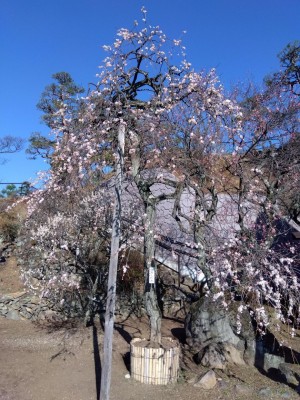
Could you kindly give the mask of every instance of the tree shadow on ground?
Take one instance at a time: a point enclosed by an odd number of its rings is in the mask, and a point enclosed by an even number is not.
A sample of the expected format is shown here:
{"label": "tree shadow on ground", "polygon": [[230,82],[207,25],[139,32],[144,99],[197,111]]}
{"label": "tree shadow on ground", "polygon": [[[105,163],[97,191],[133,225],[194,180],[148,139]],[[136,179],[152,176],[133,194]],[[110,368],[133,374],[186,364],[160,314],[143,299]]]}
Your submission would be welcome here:
{"label": "tree shadow on ground", "polygon": [[97,329],[95,325],[93,325],[93,348],[94,362],[95,372],[96,392],[97,400],[101,399],[100,398],[101,376],[101,372],[102,370],[101,366],[101,362],[99,350],[98,334]]}
{"label": "tree shadow on ground", "polygon": [[128,331],[124,329],[125,325],[121,323],[115,323],[114,328],[123,338],[129,345],[133,337],[132,336]]}
{"label": "tree shadow on ground", "polygon": [[172,328],[171,331],[172,335],[181,343],[179,344],[186,344],[186,337],[185,328],[181,327],[183,328],[176,327],[178,328]]}
{"label": "tree shadow on ground", "polygon": [[130,374],[131,368],[131,355],[130,351],[122,355],[123,361],[126,367],[126,368]]}
{"label": "tree shadow on ground", "polygon": [[[114,328],[123,338],[129,345],[130,343],[133,338],[131,334],[126,330],[124,328],[125,325],[121,323],[115,323]],[[129,373],[130,373],[131,368],[130,363],[130,351],[123,354],[122,355],[123,361],[125,366]]]}

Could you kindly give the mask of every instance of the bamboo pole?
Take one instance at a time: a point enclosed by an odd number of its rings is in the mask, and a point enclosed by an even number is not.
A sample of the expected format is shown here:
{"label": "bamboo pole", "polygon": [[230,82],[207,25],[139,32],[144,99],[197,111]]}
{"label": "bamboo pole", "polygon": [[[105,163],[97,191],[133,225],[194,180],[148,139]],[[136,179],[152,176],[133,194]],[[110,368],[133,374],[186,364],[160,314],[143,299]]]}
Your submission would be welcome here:
{"label": "bamboo pole", "polygon": [[161,384],[161,363],[162,357],[161,350],[163,349],[159,349],[159,351],[157,361],[157,367],[156,374],[157,378],[156,382],[157,384]]}

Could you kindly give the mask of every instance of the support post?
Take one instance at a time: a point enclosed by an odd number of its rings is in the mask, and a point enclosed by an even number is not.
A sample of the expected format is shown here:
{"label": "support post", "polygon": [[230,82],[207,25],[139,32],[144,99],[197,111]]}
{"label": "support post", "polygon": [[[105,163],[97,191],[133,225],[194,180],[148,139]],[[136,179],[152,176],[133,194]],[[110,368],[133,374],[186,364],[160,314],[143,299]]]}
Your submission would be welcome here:
{"label": "support post", "polygon": [[105,318],[105,326],[103,350],[104,351],[102,372],[101,377],[101,381],[100,400],[109,400],[110,396],[112,361],[112,344],[113,340],[114,318],[116,294],[117,269],[118,265],[119,248],[121,229],[121,203],[122,181],[123,164],[124,160],[125,130],[125,124],[121,122],[118,131],[118,155],[116,168],[115,189],[115,199],[113,219],[111,245],[108,282],[106,307]]}

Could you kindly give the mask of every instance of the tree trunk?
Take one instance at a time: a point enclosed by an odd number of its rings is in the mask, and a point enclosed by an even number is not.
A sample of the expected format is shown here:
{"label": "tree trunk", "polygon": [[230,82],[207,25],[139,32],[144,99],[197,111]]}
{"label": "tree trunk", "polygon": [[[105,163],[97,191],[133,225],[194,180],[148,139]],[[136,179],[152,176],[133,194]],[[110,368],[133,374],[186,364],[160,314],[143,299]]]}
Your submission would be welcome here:
{"label": "tree trunk", "polygon": [[[205,236],[205,224],[199,218],[203,210],[201,203],[201,199],[199,197],[196,192],[195,207],[195,218],[194,225],[195,223],[194,240],[197,245],[197,265],[198,269],[202,271],[204,275],[205,280],[201,282],[200,288],[200,292],[202,292],[205,284],[207,284],[208,288],[211,288],[211,278],[212,278],[210,269],[207,265],[206,249]],[[207,215],[206,218],[209,219]]]}
{"label": "tree trunk", "polygon": [[112,229],[111,248],[109,270],[107,296],[105,319],[104,343],[103,347],[104,352],[102,373],[101,378],[100,400],[109,400],[111,380],[112,352],[113,331],[114,325],[114,316],[115,308],[116,290],[117,270],[118,264],[119,246],[121,230],[121,203],[122,181],[123,162],[124,154],[125,128],[124,124],[120,123],[118,134],[118,157],[116,169],[115,196],[114,212]]}
{"label": "tree trunk", "polygon": [[[161,342],[161,313],[158,305],[156,285],[156,266],[154,262],[155,243],[154,234],[154,226],[157,200],[153,196],[147,181],[140,177],[141,163],[141,158],[139,149],[140,145],[140,137],[132,132],[131,134],[132,146],[136,151],[131,154],[132,168],[132,174],[140,194],[144,202],[145,208],[144,226],[145,231],[144,240],[144,264],[145,270],[144,274],[145,278],[145,284],[144,297],[146,310],[150,321],[150,341]],[[154,283],[149,283],[149,277],[152,272],[154,272]]]}
{"label": "tree trunk", "polygon": [[[145,303],[146,309],[150,322],[150,340],[156,342],[161,342],[161,312],[158,303],[156,285],[157,281],[156,277],[157,273],[157,269],[154,261],[155,245],[154,232],[155,212],[156,214],[155,205],[155,201],[146,203],[145,222],[144,254],[145,256]],[[150,278],[154,271],[154,281],[152,284],[149,278]]]}

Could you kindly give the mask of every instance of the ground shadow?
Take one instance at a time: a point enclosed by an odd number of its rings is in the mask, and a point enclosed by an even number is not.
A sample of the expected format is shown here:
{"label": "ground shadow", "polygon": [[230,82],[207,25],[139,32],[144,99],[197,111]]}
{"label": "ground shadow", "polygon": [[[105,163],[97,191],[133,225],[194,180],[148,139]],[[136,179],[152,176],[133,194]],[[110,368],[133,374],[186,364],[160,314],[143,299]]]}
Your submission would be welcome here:
{"label": "ground shadow", "polygon": [[99,345],[98,338],[97,329],[95,325],[93,325],[93,346],[94,362],[95,372],[96,392],[97,400],[100,400],[100,396],[101,378],[101,362],[99,350]]}
{"label": "ground shadow", "polygon": [[[123,338],[129,345],[133,338],[132,336],[129,332],[124,329],[124,324],[117,324],[117,322],[114,326],[114,328]],[[130,373],[131,368],[130,363],[130,351],[122,355],[123,361],[128,372]]]}
{"label": "ground shadow", "polygon": [[[282,363],[297,364],[299,365],[300,361],[300,353],[293,349],[280,343],[279,342],[272,332],[267,330],[266,335],[262,338],[256,340],[255,362],[255,366],[259,371],[262,375],[266,376],[274,381],[285,384],[293,389],[299,393],[300,384],[296,385],[287,381],[287,378],[281,373],[280,369],[271,367],[267,370],[265,364],[265,354],[274,355],[282,358]],[[300,381],[300,376],[296,374],[297,379]]]}
{"label": "ground shadow", "polygon": [[186,344],[186,337],[185,328],[181,327],[183,328],[176,327],[178,328],[172,328],[171,331],[172,335],[182,344]]}
{"label": "ground shadow", "polygon": [[132,339],[132,335],[129,332],[124,329],[124,324],[116,324],[115,323],[114,328],[123,338],[129,345]]}
{"label": "ground shadow", "polygon": [[129,352],[127,352],[123,355],[122,356],[123,360],[126,367],[129,373],[130,373],[131,369],[131,353]]}
{"label": "ground shadow", "polygon": [[174,321],[172,322],[182,323],[180,324],[184,323],[184,318],[180,317],[178,317],[174,316],[176,317],[165,316],[164,314],[163,319],[165,320]]}

